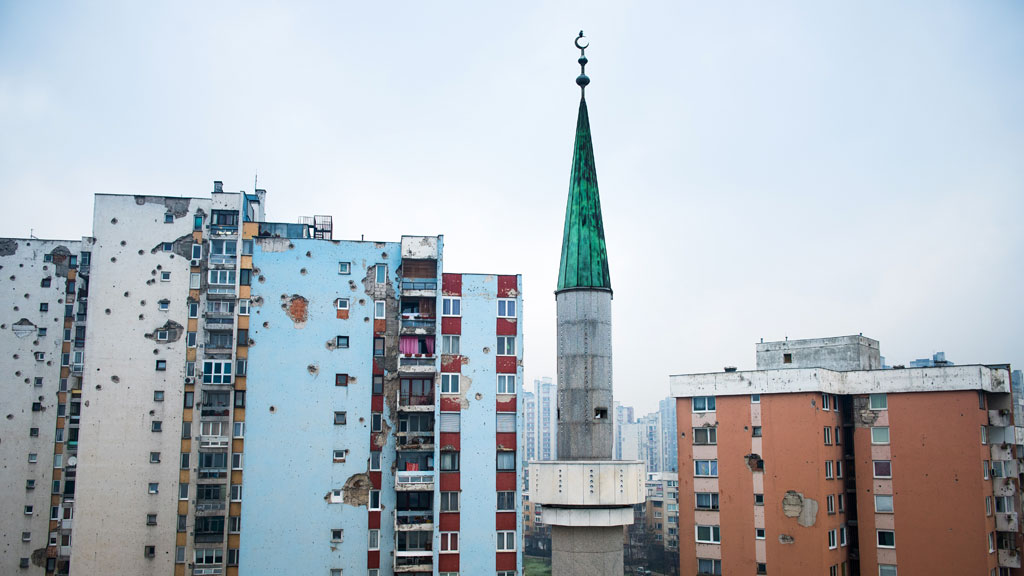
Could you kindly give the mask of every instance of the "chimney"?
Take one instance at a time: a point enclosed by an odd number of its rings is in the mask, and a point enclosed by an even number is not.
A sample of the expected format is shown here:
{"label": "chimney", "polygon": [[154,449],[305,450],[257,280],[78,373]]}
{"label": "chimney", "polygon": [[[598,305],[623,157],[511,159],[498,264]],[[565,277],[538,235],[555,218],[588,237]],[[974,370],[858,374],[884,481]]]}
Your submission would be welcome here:
{"label": "chimney", "polygon": [[223,191],[223,185],[222,181],[214,181],[214,193],[222,193]]}

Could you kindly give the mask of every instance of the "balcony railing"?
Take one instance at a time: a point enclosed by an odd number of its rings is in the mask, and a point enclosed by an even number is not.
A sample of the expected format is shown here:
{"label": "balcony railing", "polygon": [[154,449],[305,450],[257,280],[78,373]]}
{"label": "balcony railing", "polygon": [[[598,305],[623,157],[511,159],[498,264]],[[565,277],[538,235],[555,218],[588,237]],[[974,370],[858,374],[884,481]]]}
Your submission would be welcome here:
{"label": "balcony railing", "polygon": [[200,468],[198,471],[198,477],[202,479],[206,479],[227,478],[227,467],[224,468]]}
{"label": "balcony railing", "polygon": [[196,505],[196,511],[199,512],[220,511],[226,509],[226,503],[222,501],[210,500],[199,500]]}
{"label": "balcony railing", "polygon": [[401,327],[405,329],[431,329],[436,327],[436,319],[432,317],[416,317],[419,315],[412,315],[402,314]]}
{"label": "balcony railing", "polygon": [[432,408],[434,404],[434,396],[432,393],[428,395],[415,395],[403,394],[399,393],[399,407],[427,407]]}
{"label": "balcony railing", "polygon": [[410,279],[408,280],[403,280],[401,287],[403,291],[418,290],[437,290],[437,279]]}
{"label": "balcony railing", "polygon": [[425,431],[423,432],[400,432],[396,434],[397,440],[398,447],[416,446],[420,447],[433,444],[434,435],[434,431]]}
{"label": "balcony railing", "polygon": [[434,481],[434,471],[396,471],[396,484],[406,484],[404,485],[414,484],[419,485],[432,484]]}
{"label": "balcony railing", "polygon": [[211,448],[225,448],[229,447],[231,438],[225,436],[199,436],[200,449]]}
{"label": "balcony railing", "polygon": [[428,525],[433,524],[434,520],[433,512],[430,510],[412,510],[408,511],[396,511],[396,528],[400,527],[419,526],[422,530],[424,525]]}
{"label": "balcony railing", "polygon": [[219,575],[223,573],[223,568],[218,566],[198,566],[193,569],[193,576],[212,576]]}
{"label": "balcony railing", "polygon": [[224,533],[212,532],[203,533],[197,532],[195,535],[195,543],[212,543],[223,542],[224,538]]}

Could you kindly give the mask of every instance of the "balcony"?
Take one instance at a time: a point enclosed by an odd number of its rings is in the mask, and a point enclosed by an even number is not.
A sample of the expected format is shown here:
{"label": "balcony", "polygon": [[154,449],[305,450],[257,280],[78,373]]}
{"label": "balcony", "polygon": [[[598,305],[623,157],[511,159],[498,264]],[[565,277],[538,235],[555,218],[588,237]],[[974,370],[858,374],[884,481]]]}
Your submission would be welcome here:
{"label": "balcony", "polygon": [[217,268],[235,268],[236,262],[236,254],[210,254],[208,260],[210,267]]}
{"label": "balcony", "polygon": [[399,368],[401,372],[408,373],[432,373],[436,372],[436,356],[432,354],[401,354],[399,357]]}
{"label": "balcony", "polygon": [[1016,513],[995,513],[996,521],[996,530],[1002,532],[1019,532],[1018,523],[1018,517]]}
{"label": "balcony", "polygon": [[200,436],[198,437],[200,449],[224,449],[230,447],[231,438],[226,436]]}
{"label": "balcony", "polygon": [[435,474],[433,470],[425,471],[422,470],[418,471],[396,471],[396,491],[432,491],[433,489]]}
{"label": "balcony", "polygon": [[436,278],[411,278],[402,280],[401,289],[403,296],[419,296],[432,297],[436,296],[436,292],[438,287],[438,282]]}
{"label": "balcony", "polygon": [[433,571],[432,554],[432,550],[416,550],[412,551],[395,551],[394,573],[409,573],[426,572],[430,573]]}
{"label": "balcony", "polygon": [[201,413],[203,417],[226,417],[230,415],[230,407],[226,406],[204,406],[202,408]]}
{"label": "balcony", "polygon": [[412,530],[433,531],[433,527],[434,519],[432,510],[410,510],[406,511],[396,511],[395,527],[396,531],[408,531]]}
{"label": "balcony", "polygon": [[1019,550],[1015,548],[1009,549],[998,549],[998,564],[1000,567],[1011,568],[1021,568],[1021,559]]}
{"label": "balcony", "polygon": [[436,333],[436,323],[437,321],[435,316],[416,313],[403,313],[401,316],[401,334],[419,334],[428,335]]}
{"label": "balcony", "polygon": [[193,570],[193,576],[210,576],[219,575],[223,573],[223,568],[219,566],[196,566]]}
{"label": "balcony", "polygon": [[434,409],[434,395],[432,390],[430,394],[424,395],[414,395],[399,393],[398,404],[399,410],[414,412],[416,411],[425,412],[432,412]]}
{"label": "balcony", "polygon": [[228,474],[227,466],[222,468],[218,467],[204,468],[199,468],[197,474],[199,479],[214,479],[227,478]]}
{"label": "balcony", "polygon": [[221,532],[197,532],[195,535],[195,543],[219,543],[224,541],[224,534]]}
{"label": "balcony", "polygon": [[197,513],[220,512],[226,510],[226,503],[222,500],[198,500],[195,508]]}
{"label": "balcony", "polygon": [[404,449],[421,450],[432,450],[434,445],[434,431],[426,431],[424,432],[400,432],[396,433],[397,443],[397,448],[400,450]]}

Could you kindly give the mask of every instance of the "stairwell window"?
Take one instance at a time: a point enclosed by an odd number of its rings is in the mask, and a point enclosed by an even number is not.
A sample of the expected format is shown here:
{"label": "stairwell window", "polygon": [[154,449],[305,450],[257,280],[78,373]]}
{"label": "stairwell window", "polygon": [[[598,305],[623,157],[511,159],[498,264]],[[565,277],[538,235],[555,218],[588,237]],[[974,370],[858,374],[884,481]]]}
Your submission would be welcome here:
{"label": "stairwell window", "polygon": [[698,396],[692,398],[692,410],[694,413],[707,412],[714,412],[716,409],[716,400],[714,396]]}
{"label": "stairwell window", "polygon": [[516,356],[516,336],[497,336],[497,355],[502,356]]}
{"label": "stairwell window", "polygon": [[513,374],[499,374],[497,377],[497,394],[516,394],[516,376]]}
{"label": "stairwell window", "polygon": [[516,551],[515,531],[499,531],[497,534],[497,551]]}
{"label": "stairwell window", "polygon": [[456,373],[441,373],[441,394],[460,394],[460,374]]}
{"label": "stairwell window", "polygon": [[449,354],[456,355],[460,354],[460,335],[442,335],[442,354]]}

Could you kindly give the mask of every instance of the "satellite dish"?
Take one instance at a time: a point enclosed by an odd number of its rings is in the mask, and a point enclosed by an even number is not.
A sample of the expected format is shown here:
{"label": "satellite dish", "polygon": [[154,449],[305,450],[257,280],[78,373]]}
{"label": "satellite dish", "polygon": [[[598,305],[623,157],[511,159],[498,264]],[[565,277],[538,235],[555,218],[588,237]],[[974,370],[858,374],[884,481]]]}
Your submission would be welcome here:
{"label": "satellite dish", "polygon": [[77,462],[77,458],[74,456],[72,456],[68,458],[67,463],[68,466],[76,466]]}

